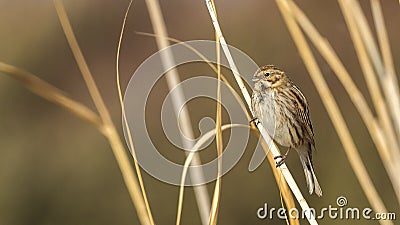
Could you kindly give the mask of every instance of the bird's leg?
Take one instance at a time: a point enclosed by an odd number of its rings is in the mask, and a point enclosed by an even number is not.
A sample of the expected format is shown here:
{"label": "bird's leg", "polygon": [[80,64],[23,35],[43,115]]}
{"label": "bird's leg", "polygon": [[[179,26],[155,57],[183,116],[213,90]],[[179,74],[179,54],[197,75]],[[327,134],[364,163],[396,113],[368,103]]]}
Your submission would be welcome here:
{"label": "bird's leg", "polygon": [[289,152],[290,152],[291,147],[289,147],[286,152],[283,156],[281,155],[274,157],[274,159],[280,159],[280,160],[276,162],[276,167],[280,167],[284,162],[287,157]]}
{"label": "bird's leg", "polygon": [[257,126],[260,122],[257,117],[252,118],[249,122],[250,124],[253,123],[254,123],[255,126]]}

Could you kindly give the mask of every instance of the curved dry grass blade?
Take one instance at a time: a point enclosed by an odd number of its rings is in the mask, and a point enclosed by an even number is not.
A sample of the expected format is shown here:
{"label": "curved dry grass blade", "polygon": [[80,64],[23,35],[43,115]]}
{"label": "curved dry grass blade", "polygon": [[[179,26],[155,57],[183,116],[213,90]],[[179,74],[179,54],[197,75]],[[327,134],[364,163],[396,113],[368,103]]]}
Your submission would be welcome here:
{"label": "curved dry grass blade", "polygon": [[[182,129],[182,133],[187,137],[193,139],[194,135],[189,113],[184,101],[184,93],[182,89],[178,84],[180,83],[180,77],[175,67],[175,64],[172,52],[167,48],[169,44],[167,40],[163,38],[156,37],[156,42],[159,49],[162,49],[166,48],[164,52],[166,54],[161,54],[161,60],[165,68],[173,68],[166,73],[167,85],[169,90],[175,88],[175,92],[171,92],[171,99],[174,106],[175,114],[179,120]],[[159,4],[158,0],[146,0],[146,2],[153,28],[156,34],[160,34],[160,36],[167,36],[167,33],[165,23],[162,17],[162,13]],[[196,199],[200,214],[201,220],[203,225],[207,224],[209,218],[210,202],[208,191],[205,185],[198,186],[193,186]],[[193,171],[190,176],[195,182],[205,180],[202,171]],[[191,149],[193,147],[193,143],[182,137],[183,146],[187,149]],[[201,161],[199,155],[194,155],[194,159],[192,161],[193,165],[201,165]],[[180,106],[182,106],[181,111],[178,111]]]}
{"label": "curved dry grass blade", "polygon": [[[187,174],[187,171],[196,152],[199,149],[209,140],[216,135],[217,132],[216,129],[212,129],[214,130],[209,131],[202,136],[201,137],[194,145],[192,149],[188,155],[185,160],[184,167],[182,172],[180,188],[178,201],[178,205],[177,216],[176,225],[180,225],[180,224],[183,202],[185,182]],[[240,124],[226,124],[221,126],[221,132],[222,132],[228,129],[235,128],[252,128],[248,125]]]}
{"label": "curved dry grass blade", "polygon": [[2,72],[21,82],[23,85],[34,93],[64,108],[69,111],[76,116],[92,124],[104,134],[104,127],[100,118],[97,114],[88,108],[84,105],[70,98],[59,89],[44,81],[32,74],[16,67],[2,62],[0,62],[0,72]]}
{"label": "curved dry grass blade", "polygon": [[126,23],[127,17],[130,10],[130,8],[133,2],[133,0],[131,0],[127,8],[123,21],[119,39],[118,43],[116,59],[116,81],[119,100],[122,113],[123,117],[123,121],[126,128],[126,130],[129,142],[130,149],[131,149],[134,160],[134,164],[135,168],[137,174],[142,195],[146,208],[147,214],[149,218],[150,222],[150,224],[154,225],[154,222],[149,203],[147,197],[142,176],[141,173],[140,168],[136,159],[136,154],[133,143],[132,137],[129,126],[127,121],[125,109],[122,94],[120,82],[119,63],[120,53],[122,41],[124,30]]}
{"label": "curved dry grass blade", "polygon": [[[316,88],[331,119],[338,135],[343,145],[350,163],[360,183],[362,188],[373,208],[377,212],[387,212],[385,207],[374,186],[372,181],[369,176],[355,145],[348,128],[336,102],[319,68],[308,44],[293,16],[288,0],[277,0],[278,5],[291,35],[296,45]],[[394,224],[390,221],[379,221],[385,224]]]}
{"label": "curved dry grass blade", "polygon": [[[220,38],[221,46],[224,52],[234,76],[237,83],[246,101],[247,105],[251,108],[251,101],[250,96],[242,80],[228,48],[217,19],[214,11],[213,6],[210,0],[205,0],[214,28]],[[310,224],[318,224],[311,212],[307,202],[304,198],[301,192],[292,176],[285,163],[283,163],[279,168],[284,176],[286,181],[296,198],[302,208],[307,214],[306,216]],[[270,151],[274,157],[281,155],[277,147],[273,142],[271,138],[267,133],[264,127],[263,127],[260,122],[257,126],[259,130],[266,142]]]}
{"label": "curved dry grass blade", "polygon": [[128,155],[127,154],[116,129],[112,121],[109,113],[106,107],[95,82],[91,73],[86,63],[73,32],[72,28],[62,3],[60,0],[54,0],[56,10],[66,37],[85,82],[94,103],[106,128],[104,134],[107,138],[111,146],[122,174],[125,183],[127,187],[128,191],[137,211],[139,219],[142,224],[150,224],[149,216],[143,199],[141,193],[139,186],[136,179],[135,174],[130,164]]}

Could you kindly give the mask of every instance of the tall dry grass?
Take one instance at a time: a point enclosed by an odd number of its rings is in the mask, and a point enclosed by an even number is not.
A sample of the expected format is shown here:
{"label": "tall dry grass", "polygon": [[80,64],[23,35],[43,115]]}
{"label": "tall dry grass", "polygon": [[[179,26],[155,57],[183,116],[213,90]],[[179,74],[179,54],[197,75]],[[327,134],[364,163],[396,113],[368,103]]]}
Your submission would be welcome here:
{"label": "tall dry grass", "polygon": [[[276,0],[279,6],[288,28],[321,98],[342,143],[350,164],[364,192],[374,211],[379,212],[388,212],[375,186],[366,169],[366,165],[362,161],[358,150],[353,140],[347,125],[340,111],[340,105],[336,102],[330,89],[324,78],[303,34],[301,28],[331,67],[341,82],[359,113],[368,130],[385,167],[388,176],[392,182],[393,188],[399,201],[400,182],[398,174],[399,169],[399,135],[395,132],[399,115],[394,112],[399,109],[394,109],[393,105],[398,105],[399,95],[394,90],[398,89],[391,58],[389,43],[384,26],[383,15],[378,1],[370,1],[374,12],[375,23],[379,26],[378,30],[383,34],[379,34],[382,56],[378,52],[374,44],[373,37],[360,7],[356,1],[338,0],[350,32],[370,94],[373,100],[373,105],[378,115],[373,115],[371,108],[366,102],[365,98],[356,85],[326,38],[322,37],[312,23],[295,3],[290,0]],[[382,224],[394,224],[389,220],[378,220]],[[385,66],[380,63],[385,54]],[[389,107],[393,113],[389,115]],[[384,98],[382,91],[387,94]],[[392,81],[389,85],[386,80]]]}

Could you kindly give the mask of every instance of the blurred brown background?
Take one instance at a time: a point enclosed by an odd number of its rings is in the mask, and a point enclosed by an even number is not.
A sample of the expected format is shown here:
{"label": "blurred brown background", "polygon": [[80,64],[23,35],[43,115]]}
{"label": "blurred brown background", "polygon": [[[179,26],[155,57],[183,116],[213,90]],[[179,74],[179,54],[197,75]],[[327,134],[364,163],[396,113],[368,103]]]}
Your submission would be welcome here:
{"label": "blurred brown background", "polygon": [[[139,224],[135,211],[108,143],[96,129],[57,106],[33,94],[8,76],[0,74],[0,225],[39,224]],[[336,206],[336,198],[342,195],[347,197],[350,206],[363,208],[369,205],[349,164],[342,147],[324,108],[300,58],[274,1],[258,0],[245,1],[233,0],[217,0],[216,5],[220,22],[227,42],[248,54],[259,64],[275,64],[283,67],[308,98],[316,136],[317,152],[314,157],[317,172],[324,194],[321,198],[305,195],[309,203],[317,209],[331,205]],[[94,109],[88,93],[59,23],[52,1],[18,1],[0,0],[0,60],[31,72],[66,92],[70,96]],[[120,129],[121,121],[115,82],[115,55],[121,24],[128,1],[69,0],[64,3],[80,46],[117,125]],[[247,168],[257,140],[253,136],[243,158],[232,170],[223,177],[219,224],[286,224],[281,220],[271,221],[258,219],[255,211],[265,203],[273,207],[280,207],[279,191],[268,164],[264,164],[254,172],[250,173]],[[359,116],[340,83],[321,57],[317,55],[323,72],[335,95],[370,174],[389,211],[400,213],[392,188],[375,148]],[[352,43],[337,2],[331,1],[302,0],[297,2],[324,36],[328,38],[361,90],[366,93],[366,88]],[[204,1],[186,1],[166,0],[160,2],[170,36],[181,40],[214,39],[214,31]],[[135,69],[149,56],[157,51],[154,38],[137,35],[134,31],[153,32],[144,1],[135,1],[128,19],[121,55],[121,84],[125,87]],[[163,183],[145,173],[145,185],[156,224],[175,224],[178,193],[178,187]],[[383,1],[382,5],[393,53],[396,71],[400,72],[400,50],[398,22],[400,18],[400,7],[397,1]],[[192,189],[187,187],[184,204],[182,224],[201,224]],[[215,103],[210,100],[198,103],[191,102],[189,106],[193,121],[196,125],[205,114],[215,117]],[[294,152],[288,159],[288,164],[301,189],[306,193],[304,175],[297,156]],[[213,74],[205,65],[188,65],[178,69],[183,78],[201,74]],[[172,151],[167,142],[158,141],[158,145],[173,159],[182,164],[185,155],[180,151]],[[379,224],[375,221],[334,220],[327,218],[319,224]],[[155,93],[163,97],[167,92],[165,81],[161,80]],[[214,145],[202,153],[206,161],[215,157]],[[361,1],[362,5],[371,25],[372,19],[368,1]],[[161,135],[157,117],[151,125],[154,135]],[[161,106],[161,100],[151,100],[156,110]],[[210,194],[215,184],[209,184]],[[155,110],[150,116],[159,116]]]}

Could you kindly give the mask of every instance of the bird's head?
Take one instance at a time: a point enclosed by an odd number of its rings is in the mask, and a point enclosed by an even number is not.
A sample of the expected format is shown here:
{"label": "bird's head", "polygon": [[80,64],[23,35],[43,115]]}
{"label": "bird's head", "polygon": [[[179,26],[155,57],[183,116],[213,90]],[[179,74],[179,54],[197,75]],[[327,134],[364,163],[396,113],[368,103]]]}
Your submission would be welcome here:
{"label": "bird's head", "polygon": [[286,76],[284,72],[284,71],[273,65],[267,65],[259,68],[253,76],[251,81],[255,82],[255,89],[264,90],[268,88],[274,88],[279,86],[285,83]]}

